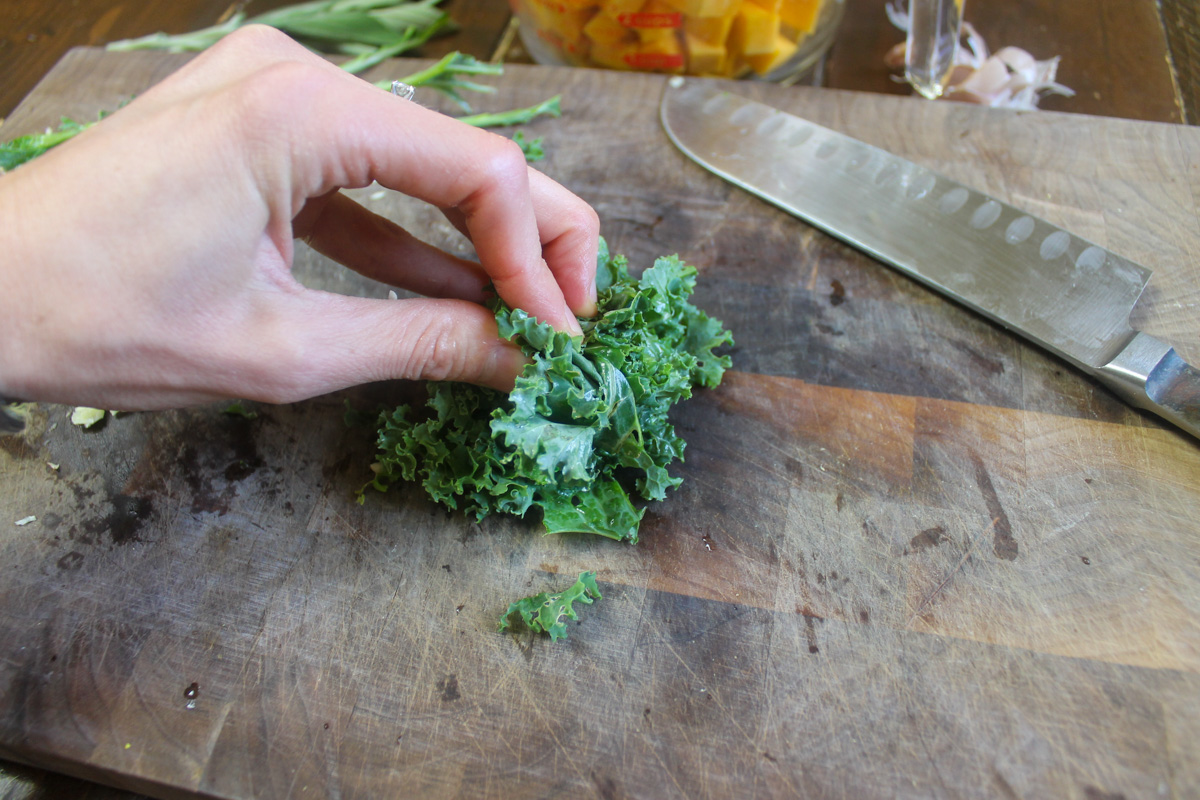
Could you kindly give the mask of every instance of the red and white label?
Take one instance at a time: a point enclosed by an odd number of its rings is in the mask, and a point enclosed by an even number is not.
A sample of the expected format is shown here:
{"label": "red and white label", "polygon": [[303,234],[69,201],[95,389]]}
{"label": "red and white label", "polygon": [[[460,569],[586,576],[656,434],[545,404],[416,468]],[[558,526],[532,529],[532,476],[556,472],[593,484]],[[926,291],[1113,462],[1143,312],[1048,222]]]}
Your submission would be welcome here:
{"label": "red and white label", "polygon": [[679,53],[674,54],[660,53],[631,53],[624,57],[625,63],[634,68],[643,70],[666,69],[677,69],[682,67],[684,63],[684,56]]}
{"label": "red and white label", "polygon": [[682,27],[682,14],[678,12],[656,13],[636,12],[632,13],[620,14],[617,19],[620,24],[629,28],[639,28],[648,29],[661,28],[666,29]]}

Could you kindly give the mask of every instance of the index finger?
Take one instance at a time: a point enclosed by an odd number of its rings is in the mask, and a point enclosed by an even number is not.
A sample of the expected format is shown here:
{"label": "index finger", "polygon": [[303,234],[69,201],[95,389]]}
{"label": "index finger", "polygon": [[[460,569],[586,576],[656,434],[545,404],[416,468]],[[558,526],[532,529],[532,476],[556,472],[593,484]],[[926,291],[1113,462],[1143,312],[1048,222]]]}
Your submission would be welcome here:
{"label": "index finger", "polygon": [[482,265],[502,299],[559,329],[579,333],[579,325],[566,300],[562,286],[571,286],[573,305],[586,312],[588,299],[580,299],[578,288],[594,279],[594,240],[599,235],[595,212],[579,198],[541,177],[532,177],[520,147],[504,137],[458,122],[447,116],[393,96],[324,62],[314,63],[306,59],[275,64],[259,70],[242,87],[251,94],[239,106],[254,109],[247,122],[266,128],[254,131],[250,138],[285,143],[286,165],[270,157],[253,160],[251,166],[271,190],[266,193],[273,217],[291,219],[309,198],[340,187],[365,186],[372,181],[461,214]]}

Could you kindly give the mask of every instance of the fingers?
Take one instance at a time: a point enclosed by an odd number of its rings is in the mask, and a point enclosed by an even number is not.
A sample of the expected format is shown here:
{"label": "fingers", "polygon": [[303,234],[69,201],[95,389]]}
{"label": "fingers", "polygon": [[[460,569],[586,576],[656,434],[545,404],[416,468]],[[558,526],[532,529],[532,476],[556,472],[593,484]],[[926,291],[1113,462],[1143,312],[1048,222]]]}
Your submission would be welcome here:
{"label": "fingers", "polygon": [[[591,318],[596,312],[596,293],[595,278],[599,231],[599,219],[592,208],[566,189],[543,174],[529,169],[529,180],[535,217],[546,263],[559,284],[569,308],[578,316]],[[449,221],[465,235],[470,235],[464,214],[460,210],[451,208],[442,210]]]}
{"label": "fingers", "polygon": [[[172,95],[232,87],[239,96],[232,106],[245,111],[245,141],[290,144],[290,173],[266,176],[272,189],[285,193],[286,206],[274,210],[287,221],[297,215],[307,200],[337,188],[368,185],[372,180],[439,206],[470,236],[488,279],[508,304],[520,307],[560,329],[580,333],[575,314],[594,314],[595,252],[600,228],[594,211],[583,201],[542,174],[528,168],[520,148],[506,138],[457,122],[442,114],[392,96],[339,69],[273,29],[252,25],[222,40],[171,77]],[[448,286],[460,287],[461,269],[446,280]]]}
{"label": "fingers", "polygon": [[266,346],[249,356],[256,362],[245,367],[246,372],[259,374],[254,384],[260,396],[242,395],[271,402],[287,402],[363,383],[393,379],[459,380],[508,392],[527,361],[516,346],[499,338],[494,317],[480,305],[458,300],[374,300],[317,292],[305,292],[270,322]]}
{"label": "fingers", "polygon": [[417,239],[395,223],[370,211],[342,193],[335,192],[309,202],[293,223],[295,235],[306,240],[317,251],[370,278],[430,297],[463,299],[482,304],[489,278],[477,263],[454,257]]}
{"label": "fingers", "polygon": [[599,229],[593,211],[581,200],[528,168],[520,148],[506,138],[460,123],[444,115],[390,95],[327,64],[316,65],[295,61],[265,67],[238,85],[234,106],[242,110],[240,135],[249,143],[267,142],[290,155],[287,159],[262,158],[262,147],[247,147],[247,163],[272,201],[272,215],[291,221],[308,199],[341,187],[368,185],[372,181],[457,213],[475,246],[481,265],[503,299],[564,331],[581,332],[572,310],[587,311],[594,268],[594,239]]}
{"label": "fingers", "polygon": [[599,233],[599,218],[593,209],[559,184],[539,173],[529,170],[535,217],[538,221],[539,234],[546,263],[562,289],[568,306],[579,316],[590,317],[596,314],[596,287],[595,280]]}
{"label": "fingers", "polygon": [[176,102],[186,97],[202,94],[232,85],[270,65],[284,61],[303,63],[322,69],[343,72],[320,56],[297,43],[294,39],[277,29],[263,25],[250,25],[239,29],[198,54],[164,80],[139,96],[137,105],[146,106],[152,101],[163,103]]}
{"label": "fingers", "polygon": [[[402,100],[392,104],[402,111],[395,124],[407,130],[401,145],[410,149],[402,161],[384,141],[368,137],[350,145],[360,159],[376,161],[378,182],[458,212],[486,273],[503,299],[560,329],[579,335],[581,331],[555,275],[543,254],[539,223],[535,213],[530,174],[519,147],[505,138],[467,127]],[[580,271],[584,265],[557,264],[560,273]],[[378,109],[384,117],[394,116],[394,109]],[[432,140],[425,137],[428,131],[437,131]],[[421,142],[419,151],[413,146],[414,140]]]}

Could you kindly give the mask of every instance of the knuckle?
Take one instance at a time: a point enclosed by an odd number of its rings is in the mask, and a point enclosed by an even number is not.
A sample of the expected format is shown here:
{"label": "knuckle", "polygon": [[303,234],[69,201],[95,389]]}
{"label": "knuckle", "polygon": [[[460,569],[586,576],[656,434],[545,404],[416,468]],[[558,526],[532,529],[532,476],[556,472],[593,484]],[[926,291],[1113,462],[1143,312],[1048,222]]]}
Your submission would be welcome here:
{"label": "knuckle", "polygon": [[431,323],[424,326],[412,340],[411,349],[407,355],[407,363],[405,373],[415,378],[438,381],[461,377],[464,373],[468,357],[465,349],[445,324]]}
{"label": "knuckle", "polygon": [[295,42],[289,36],[278,29],[268,25],[258,24],[249,24],[239,28],[223,38],[217,43],[227,48],[243,48],[257,52],[292,51],[296,46]]}
{"label": "knuckle", "polygon": [[488,146],[485,151],[485,162],[488,172],[501,178],[511,180],[525,180],[527,176],[527,166],[524,154],[519,145],[505,137],[488,132]]}
{"label": "knuckle", "polygon": [[239,115],[259,124],[288,118],[286,112],[305,106],[324,77],[313,65],[297,61],[277,61],[264,66],[237,83],[233,89],[234,95],[232,99]]}
{"label": "knuckle", "polygon": [[279,167],[279,159],[288,155],[289,149],[284,145],[297,137],[294,109],[311,105],[314,97],[328,78],[312,64],[286,60],[269,63],[226,88],[219,107],[234,133],[233,142],[248,156],[251,167],[256,171],[269,170],[272,166]]}
{"label": "knuckle", "polygon": [[210,47],[196,60],[200,63],[210,62],[236,66],[241,69],[285,58],[295,58],[302,48],[286,34],[276,28],[259,24],[250,24],[242,27],[223,37]]}
{"label": "knuckle", "polygon": [[396,368],[393,374],[382,377],[397,377],[413,379],[477,381],[484,370],[489,338],[486,332],[492,317],[483,307],[457,300],[424,300],[413,301],[411,308],[419,309],[408,321],[401,336],[397,337],[398,347]]}
{"label": "knuckle", "polygon": [[582,203],[567,211],[571,228],[585,231],[589,234],[589,238],[594,238],[599,234],[600,222],[598,212],[590,205]]}
{"label": "knuckle", "polygon": [[460,177],[466,200],[461,206],[469,206],[478,198],[496,193],[505,195],[522,190],[528,180],[527,167],[523,151],[516,143],[504,137],[488,132]]}

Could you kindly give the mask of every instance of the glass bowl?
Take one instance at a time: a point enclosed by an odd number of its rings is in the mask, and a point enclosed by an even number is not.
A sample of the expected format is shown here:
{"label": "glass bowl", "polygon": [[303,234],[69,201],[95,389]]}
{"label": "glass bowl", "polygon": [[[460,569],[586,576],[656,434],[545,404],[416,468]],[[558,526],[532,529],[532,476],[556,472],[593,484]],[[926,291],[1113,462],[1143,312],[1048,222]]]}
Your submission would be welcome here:
{"label": "glass bowl", "polygon": [[755,78],[773,81],[788,81],[808,71],[830,48],[844,12],[844,0],[509,0],[526,50],[537,63],[734,78]]}

